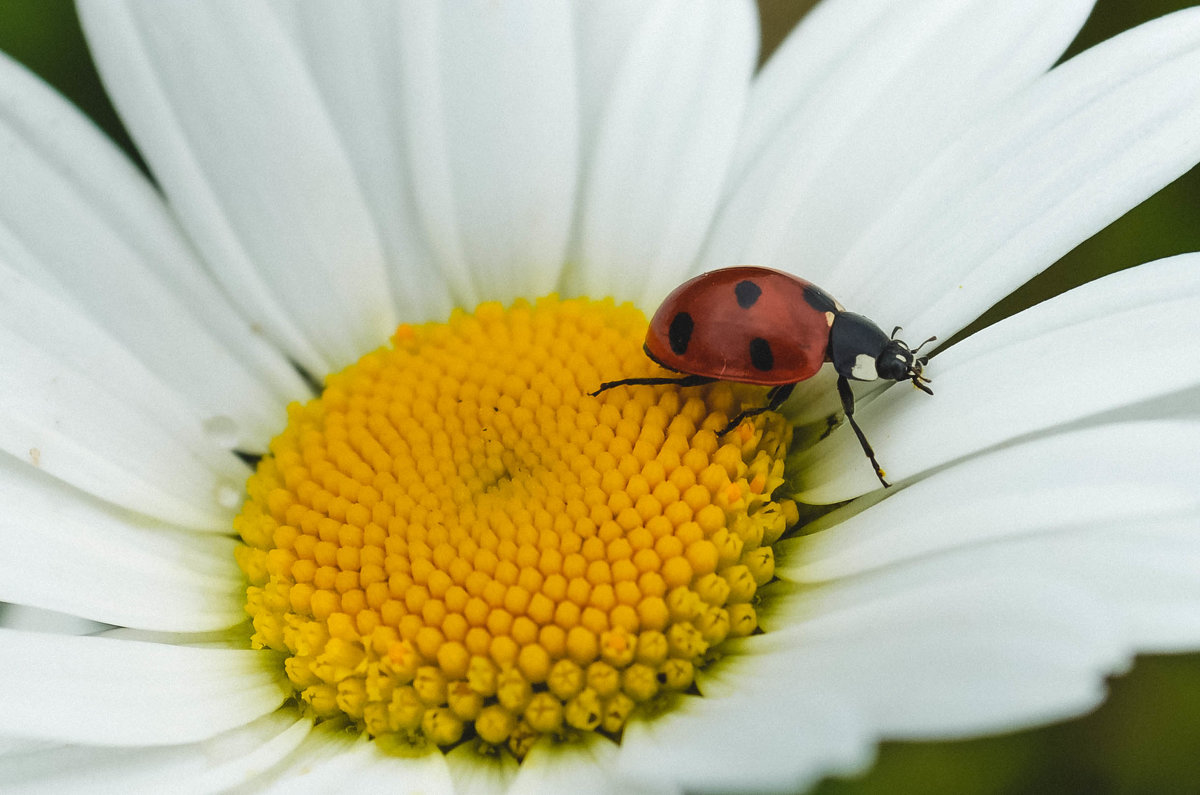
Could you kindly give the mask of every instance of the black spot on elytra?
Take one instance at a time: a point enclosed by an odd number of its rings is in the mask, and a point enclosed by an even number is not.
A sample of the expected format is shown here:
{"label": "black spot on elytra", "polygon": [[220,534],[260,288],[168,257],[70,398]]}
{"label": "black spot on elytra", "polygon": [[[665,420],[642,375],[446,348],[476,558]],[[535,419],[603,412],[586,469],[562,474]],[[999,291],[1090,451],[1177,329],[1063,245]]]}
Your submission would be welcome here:
{"label": "black spot on elytra", "polygon": [[833,298],[816,286],[809,284],[804,287],[803,292],[804,300],[813,308],[823,313],[830,312],[837,313],[837,305]]}
{"label": "black spot on elytra", "polygon": [[753,306],[762,293],[761,288],[754,282],[750,280],[744,280],[735,285],[735,293],[737,301],[740,307],[744,309],[748,309]]}
{"label": "black spot on elytra", "polygon": [[749,345],[749,351],[752,365],[757,369],[761,371],[769,371],[773,369],[773,354],[770,345],[765,339],[756,337],[752,339]]}
{"label": "black spot on elytra", "polygon": [[668,332],[668,340],[671,350],[678,355],[683,355],[687,350],[694,327],[693,318],[686,312],[678,312],[672,320]]}

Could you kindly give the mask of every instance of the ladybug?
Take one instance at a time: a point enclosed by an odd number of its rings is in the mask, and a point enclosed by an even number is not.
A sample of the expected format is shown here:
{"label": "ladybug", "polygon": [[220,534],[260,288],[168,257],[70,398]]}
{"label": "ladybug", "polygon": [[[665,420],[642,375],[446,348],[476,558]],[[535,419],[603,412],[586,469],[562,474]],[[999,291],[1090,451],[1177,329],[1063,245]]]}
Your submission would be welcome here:
{"label": "ladybug", "polygon": [[707,272],[684,283],[668,296],[651,319],[644,347],[647,356],[664,368],[680,373],[680,377],[624,379],[602,383],[592,396],[618,386],[672,384],[685,387],[705,384],[720,380],[771,386],[765,406],[742,411],[720,433],[727,433],[748,417],[779,408],[798,383],[814,376],[825,362],[831,362],[838,376],[837,387],[844,412],[883,486],[890,486],[864,434],[854,418],[854,397],[848,381],[908,380],[927,394],[933,394],[923,373],[929,356],[917,357],[920,348],[937,338],[932,337],[914,349],[895,337],[898,327],[889,336],[867,317],[846,311],[842,305],[814,284],[787,273],[762,267],[742,266]]}

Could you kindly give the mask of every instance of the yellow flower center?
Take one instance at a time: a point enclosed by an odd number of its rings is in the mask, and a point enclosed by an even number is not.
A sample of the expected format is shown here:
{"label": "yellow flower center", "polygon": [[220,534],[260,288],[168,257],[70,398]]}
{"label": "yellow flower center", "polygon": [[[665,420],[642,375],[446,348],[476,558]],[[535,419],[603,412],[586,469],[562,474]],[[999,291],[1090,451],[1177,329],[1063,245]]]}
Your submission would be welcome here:
{"label": "yellow flower center", "polygon": [[724,640],[756,632],[755,591],[774,576],[772,544],[797,517],[794,502],[775,499],[791,431],[774,413],[718,437],[730,415],[762,400],[762,389],[718,384],[702,388],[622,387],[589,397],[602,381],[662,373],[641,353],[646,318],[629,305],[549,297],[533,303],[483,304],[473,313],[456,312],[446,324],[401,325],[388,346],[329,378],[321,398],[289,407],[289,422],[247,483],[248,498],[234,525],[244,541],[237,558],[249,581],[246,609],[253,619],[253,645],[282,651],[301,704],[319,719],[343,715],[391,749],[453,745],[471,737],[522,757],[539,737],[583,730],[618,736],[629,715],[661,694],[690,688],[694,672]]}

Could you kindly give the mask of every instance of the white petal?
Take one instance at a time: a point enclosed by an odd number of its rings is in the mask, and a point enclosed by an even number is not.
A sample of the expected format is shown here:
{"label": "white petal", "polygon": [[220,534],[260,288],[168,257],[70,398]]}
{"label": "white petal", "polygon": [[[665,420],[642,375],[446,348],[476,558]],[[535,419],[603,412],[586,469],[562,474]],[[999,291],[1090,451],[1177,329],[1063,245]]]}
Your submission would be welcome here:
{"label": "white petal", "polygon": [[1193,420],[1200,417],[1200,386],[1168,394],[1146,401],[1116,409],[1104,415],[1104,420],[1111,422],[1136,421],[1151,419],[1180,419]]}
{"label": "white petal", "polygon": [[767,692],[747,687],[747,692],[720,697],[679,697],[661,717],[632,719],[624,731],[618,763],[621,771],[628,779],[674,785],[689,792],[803,792],[823,775],[854,773],[867,765],[873,755],[874,737],[859,724],[853,711],[838,695],[820,691],[799,680],[790,688]]}
{"label": "white petal", "polygon": [[[248,469],[207,433],[200,419],[178,403],[179,399],[137,366],[120,346],[91,345],[92,350],[107,353],[103,360],[84,361],[56,334],[32,335],[32,342],[19,336],[27,331],[0,326],[0,346],[9,387],[0,391],[0,448],[15,458],[111,503],[186,527],[226,530]],[[66,329],[84,325],[67,313],[58,317],[33,314],[38,320],[60,320]]]}
{"label": "white petal", "polygon": [[371,793],[453,793],[445,756],[437,751],[409,758],[386,755],[373,742],[357,732],[347,733],[334,721],[323,723],[310,732],[303,743],[280,765],[268,772],[253,784],[252,790],[265,793],[330,792],[344,791],[348,786],[356,792]]}
{"label": "white petal", "polygon": [[1200,443],[1200,422],[1158,421],[1105,425],[1038,439],[962,461],[916,482],[857,514],[852,506],[830,513],[808,527],[811,534],[779,543],[778,575],[799,582],[825,581],[965,547],[1094,527],[1126,528],[1132,535],[1151,522],[1200,513],[1200,494],[1195,487],[1194,462]]}
{"label": "white petal", "polygon": [[954,737],[1013,729],[1078,714],[1097,704],[1103,696],[1103,677],[1126,669],[1132,652],[1101,599],[1053,579],[1011,570],[975,572],[950,564],[917,572],[892,568],[863,577],[800,590],[784,597],[766,634],[734,646],[729,656],[698,682],[705,695],[791,690],[799,686],[840,696],[863,716],[864,725],[889,738]]}
{"label": "white petal", "polygon": [[444,319],[454,306],[450,290],[434,262],[417,215],[407,160],[406,130],[400,94],[396,87],[400,77],[397,7],[393,2],[347,3],[330,0],[277,0],[274,4],[282,22],[286,24],[304,57],[364,193],[387,258],[397,313],[405,322]]}
{"label": "white petal", "polygon": [[295,369],[238,315],[203,270],[149,182],[78,112],[22,68],[0,54],[0,147],[6,152],[0,170],[5,189],[0,195],[0,261],[52,291],[67,297],[129,349],[164,382],[211,414],[232,417],[241,428],[239,443],[257,442],[261,448],[277,429],[281,405],[305,392]]}
{"label": "white petal", "polygon": [[0,487],[6,508],[0,515],[0,600],[45,608],[111,624],[160,630],[201,631],[228,627],[246,619],[241,605],[244,583],[233,561],[234,539],[210,534],[196,534],[121,514],[46,475],[6,457],[0,457]]}
{"label": "white petal", "polygon": [[97,634],[102,637],[123,640],[199,648],[236,649],[244,649],[247,645],[247,623],[237,626],[208,632],[173,632],[116,627],[107,629]]}
{"label": "white petal", "polygon": [[401,6],[400,43],[402,63],[398,86],[408,127],[406,137],[417,205],[427,236],[459,304],[544,294],[556,287],[573,218],[578,169],[578,104],[570,5],[552,0],[522,0],[502,4],[481,0],[443,4],[408,3]]}
{"label": "white petal", "polygon": [[283,709],[202,742],[158,747],[108,748],[89,746],[54,746],[17,754],[0,754],[0,778],[9,789],[24,793],[54,793],[94,791],[101,781],[105,792],[142,792],[205,793],[225,791],[244,785],[296,748],[312,729],[311,720],[298,719],[293,711]]}
{"label": "white petal", "polygon": [[[907,388],[889,388],[855,412],[883,467],[898,480],[1028,434],[1044,431],[1105,412],[1200,385],[1200,370],[1180,364],[1179,341],[1200,337],[1200,254],[1188,254],[1151,263],[1094,281],[988,328],[939,354],[929,366],[936,394],[930,398]],[[801,500],[826,503],[844,500],[879,487],[849,427],[842,427],[797,458],[804,470]]]}
{"label": "white petal", "polygon": [[[5,337],[36,347],[46,359],[59,361],[98,384],[105,384],[153,417],[160,424],[202,427],[203,420],[181,395],[171,393],[118,341],[80,312],[74,304],[10,267],[0,253],[0,327]],[[20,389],[18,382],[9,388]]]}
{"label": "white petal", "polygon": [[55,748],[61,748],[58,744],[46,741],[8,738],[0,738],[0,757],[20,755]]}
{"label": "white petal", "polygon": [[1058,67],[966,133],[931,163],[838,267],[836,289],[842,300],[886,324],[900,323],[920,334],[951,335],[1013,289],[1190,168],[1200,157],[1200,80],[1200,9],[1189,9],[1148,23],[1105,42]]}
{"label": "white petal", "polygon": [[166,745],[203,740],[245,724],[275,710],[290,691],[277,654],[245,650],[199,649],[100,638],[48,635],[4,629],[0,633],[0,700],[6,707],[0,711],[0,734],[81,744],[123,746]]}
{"label": "white petal", "polygon": [[1088,528],[1046,537],[1016,539],[997,544],[953,551],[939,558],[918,561],[907,567],[906,576],[934,576],[948,569],[958,571],[969,570],[979,576],[1002,576],[1016,572],[1075,587],[1103,605],[1122,645],[1143,652],[1191,651],[1200,643],[1200,542],[1196,539],[1194,513],[1185,518],[1166,521],[1143,520],[1136,533],[1124,532],[1124,528]]}
{"label": "white petal", "polygon": [[747,136],[740,148],[744,167],[716,225],[704,264],[713,268],[750,261],[793,270],[831,290],[848,304],[858,295],[846,289],[836,268],[839,259],[936,153],[980,115],[1051,67],[1082,25],[1094,0],[994,3],[987,0],[927,0],[882,6],[874,2],[850,11],[846,2],[831,8],[818,7],[811,20],[805,20],[765,70],[761,89],[756,87]]}
{"label": "white petal", "polygon": [[473,742],[466,742],[451,750],[447,755],[447,762],[450,774],[453,781],[455,795],[492,795],[507,792],[519,769],[517,761],[511,755],[494,753],[485,755],[478,752]]}
{"label": "white petal", "polygon": [[381,248],[351,166],[300,56],[268,8],[261,1],[169,5],[143,0],[117,3],[86,1],[79,9],[98,68],[114,101],[167,196],[211,268],[243,311],[311,372],[321,374],[355,360],[391,334],[396,324]]}
{"label": "white petal", "polygon": [[577,66],[579,87],[581,152],[583,171],[587,172],[606,111],[613,99],[612,91],[639,33],[649,17],[662,12],[663,0],[612,0],[604,3],[573,3],[577,43]]}
{"label": "white petal", "polygon": [[25,605],[0,603],[0,627],[33,632],[67,635],[87,635],[96,634],[107,629],[109,625],[82,618],[77,616]]}
{"label": "white petal", "polygon": [[545,738],[537,743],[522,762],[519,770],[508,791],[514,795],[556,795],[569,792],[573,795],[613,795],[628,793],[675,793],[679,790],[674,786],[619,777],[615,764],[619,747],[610,740],[592,732],[586,732],[568,742],[559,742]]}
{"label": "white petal", "polygon": [[[1049,440],[998,453],[960,466],[972,478],[934,476],[932,491],[921,482],[838,526],[785,545],[779,575],[807,585],[837,579],[932,580],[965,570],[982,577],[1019,573],[1073,586],[1103,604],[1123,644],[1141,651],[1181,651],[1200,644],[1200,539],[1195,532],[1195,492],[1181,488],[1196,447],[1188,446],[1187,458],[1174,457],[1160,432],[1173,430],[1195,445],[1198,426],[1183,429],[1164,422],[1122,427],[1122,434],[1087,431],[1069,435],[1077,455],[1090,441],[1107,454],[1106,461],[1119,474],[1105,475],[1101,465],[1082,466],[1097,479],[1095,485],[1073,482],[1075,472],[1046,471],[1064,458]],[[1042,483],[1028,487],[1028,504],[1022,492],[1004,493],[1023,476],[1011,477],[1023,463],[1039,473]],[[864,524],[899,548],[887,553],[864,537]],[[933,499],[938,511],[914,511],[909,492]],[[1117,437],[1144,431],[1142,448],[1123,447]],[[1157,473],[1166,481],[1158,488],[1146,477],[1157,462]],[[972,486],[968,482],[998,489],[997,499]],[[1153,459],[1154,447],[1168,447],[1166,460]],[[893,500],[910,509],[903,516],[892,511]],[[893,532],[896,527],[910,531],[904,537]]]}
{"label": "white petal", "polygon": [[715,208],[734,146],[757,50],[756,20],[750,3],[675,0],[655,4],[626,48],[621,66],[613,80],[583,184],[578,272],[571,272],[567,291],[636,299],[652,306],[682,278],[696,256]]}
{"label": "white petal", "polygon": [[743,176],[749,165],[781,130],[827,82],[843,75],[848,60],[864,57],[872,38],[877,38],[913,4],[887,0],[822,0],[804,15],[754,77],[730,173],[736,178]]}

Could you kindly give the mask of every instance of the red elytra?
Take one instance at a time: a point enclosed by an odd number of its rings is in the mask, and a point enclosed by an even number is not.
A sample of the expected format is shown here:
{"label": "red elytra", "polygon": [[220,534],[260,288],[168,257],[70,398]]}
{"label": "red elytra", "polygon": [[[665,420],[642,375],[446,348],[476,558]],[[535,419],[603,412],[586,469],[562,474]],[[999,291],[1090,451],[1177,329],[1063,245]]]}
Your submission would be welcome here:
{"label": "red elytra", "polygon": [[849,380],[908,380],[928,394],[933,394],[922,371],[929,358],[915,356],[922,346],[912,350],[906,343],[886,334],[867,317],[846,311],[836,300],[808,281],[784,272],[755,266],[739,266],[705,273],[684,283],[666,298],[651,320],[644,347],[648,356],[663,367],[682,374],[678,377],[629,378],[603,383],[592,395],[619,386],[674,384],[685,388],[720,380],[770,386],[765,406],[742,411],[720,433],[727,433],[747,418],[780,407],[797,383],[811,378],[829,361],[838,375],[837,387],[846,417],[883,486],[889,486],[866,438],[854,418],[854,399]]}
{"label": "red elytra", "polygon": [[644,346],[648,355],[659,364],[673,371],[735,382],[764,385],[793,384],[813,377],[828,359],[830,331],[840,306],[819,288],[809,282],[786,273],[765,268],[742,266],[708,272],[683,284],[668,295],[652,318]]}

